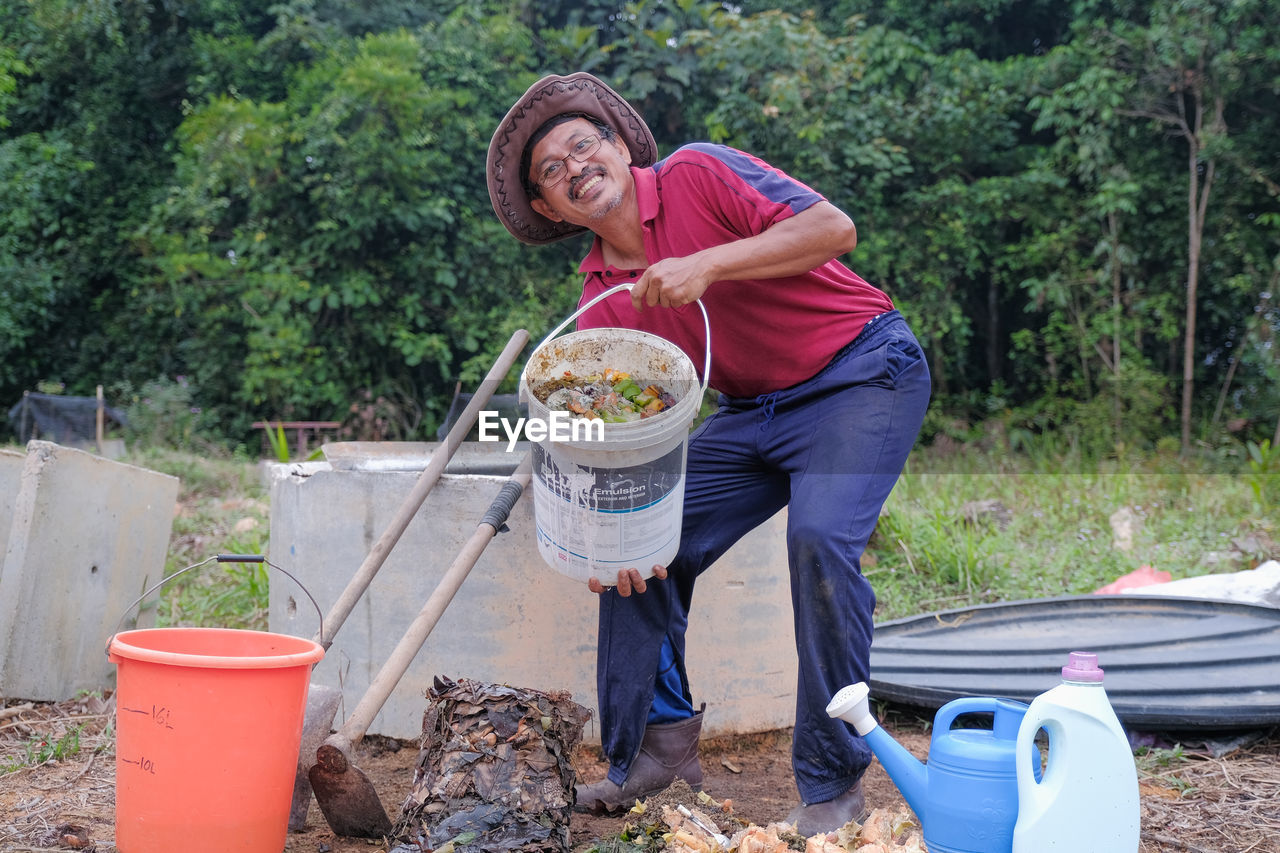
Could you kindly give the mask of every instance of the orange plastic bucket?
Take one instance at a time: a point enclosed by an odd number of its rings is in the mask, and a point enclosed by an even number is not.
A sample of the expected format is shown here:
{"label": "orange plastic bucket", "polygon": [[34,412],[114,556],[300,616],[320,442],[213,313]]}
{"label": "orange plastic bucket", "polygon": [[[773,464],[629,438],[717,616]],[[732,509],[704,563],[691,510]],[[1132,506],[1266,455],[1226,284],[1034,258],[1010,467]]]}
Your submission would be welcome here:
{"label": "orange plastic bucket", "polygon": [[117,665],[116,846],[121,853],[150,853],[181,850],[185,853],[279,853],[284,850],[311,670],[324,654],[323,648],[312,640],[266,632],[211,628],[171,628],[126,631],[114,635],[108,647],[108,660]]}

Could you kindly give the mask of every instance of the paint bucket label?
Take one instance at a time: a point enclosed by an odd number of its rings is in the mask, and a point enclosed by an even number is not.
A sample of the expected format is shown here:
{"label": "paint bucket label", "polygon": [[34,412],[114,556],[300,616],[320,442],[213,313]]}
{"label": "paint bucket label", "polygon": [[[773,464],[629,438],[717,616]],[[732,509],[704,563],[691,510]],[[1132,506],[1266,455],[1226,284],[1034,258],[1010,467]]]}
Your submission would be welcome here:
{"label": "paint bucket label", "polygon": [[[602,582],[610,583],[610,572],[633,567],[648,575],[653,565],[665,565],[673,559],[678,548],[683,500],[686,443],[682,441],[665,454],[644,463],[619,467],[595,468],[556,458],[540,443],[532,447],[534,467],[533,494],[538,546],[544,560],[566,574],[588,577],[597,569]],[[589,513],[590,523],[584,523],[584,513]]]}

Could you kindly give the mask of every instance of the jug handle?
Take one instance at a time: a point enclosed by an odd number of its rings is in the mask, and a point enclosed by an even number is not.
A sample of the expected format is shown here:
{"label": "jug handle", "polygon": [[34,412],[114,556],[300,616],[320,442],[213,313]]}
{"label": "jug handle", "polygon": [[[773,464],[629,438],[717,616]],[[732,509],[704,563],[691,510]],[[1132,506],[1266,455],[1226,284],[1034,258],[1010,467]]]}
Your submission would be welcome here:
{"label": "jug handle", "polygon": [[[1040,790],[1039,786],[1056,780],[1059,773],[1053,752],[1053,745],[1063,737],[1063,728],[1060,721],[1045,713],[1043,708],[1037,705],[1031,705],[1020,724],[1015,745],[1016,752],[1027,754],[1029,758],[1025,765],[1019,760],[1016,769],[1020,785],[1023,783],[1023,775],[1027,776],[1027,782],[1034,786],[1027,790]],[[1042,758],[1039,746],[1035,743],[1037,734],[1042,728],[1045,732],[1048,744],[1048,753],[1042,767]]]}
{"label": "jug handle", "polygon": [[940,709],[934,721],[933,733],[935,737],[950,730],[956,718],[964,714],[981,713],[994,713],[997,709],[999,700],[992,697],[966,697],[951,701]]}
{"label": "jug handle", "polygon": [[[554,329],[534,348],[533,353],[541,350],[583,313],[601,301],[623,290],[630,290],[635,286],[631,281],[614,286],[594,297],[575,311]],[[711,362],[711,333],[708,314],[700,298],[696,302],[702,314],[704,326],[704,333],[706,343],[702,376],[701,393],[704,396],[708,387]],[[522,391],[526,386],[527,363],[520,376],[519,386]]]}

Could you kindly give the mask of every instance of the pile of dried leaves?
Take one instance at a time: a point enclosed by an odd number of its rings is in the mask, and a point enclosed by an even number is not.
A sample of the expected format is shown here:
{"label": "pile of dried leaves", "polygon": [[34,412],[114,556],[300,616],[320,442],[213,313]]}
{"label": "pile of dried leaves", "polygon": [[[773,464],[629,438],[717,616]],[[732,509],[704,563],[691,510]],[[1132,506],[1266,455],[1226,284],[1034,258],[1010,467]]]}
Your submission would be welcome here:
{"label": "pile of dried leaves", "polygon": [[413,785],[392,834],[392,853],[512,851],[531,853],[559,853],[568,849],[574,775],[571,757],[591,712],[571,700],[568,692],[544,692],[464,679],[456,682],[438,676],[430,693]]}

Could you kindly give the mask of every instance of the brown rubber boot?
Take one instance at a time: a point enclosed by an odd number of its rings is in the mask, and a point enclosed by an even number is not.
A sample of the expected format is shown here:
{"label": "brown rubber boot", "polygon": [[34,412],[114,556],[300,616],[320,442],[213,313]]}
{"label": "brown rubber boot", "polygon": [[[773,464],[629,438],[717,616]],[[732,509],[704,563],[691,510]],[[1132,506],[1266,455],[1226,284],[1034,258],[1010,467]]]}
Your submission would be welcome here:
{"label": "brown rubber boot", "polygon": [[855,785],[842,795],[826,802],[809,804],[802,803],[791,811],[785,821],[795,827],[797,834],[807,838],[816,834],[834,832],[852,820],[862,822],[867,815],[861,779]]}
{"label": "brown rubber boot", "polygon": [[575,810],[600,815],[627,810],[640,800],[664,790],[677,778],[685,780],[693,790],[700,791],[703,778],[698,753],[698,742],[703,716],[701,710],[692,717],[672,723],[650,725],[645,728],[640,751],[630,768],[626,781],[620,786],[606,778],[596,783],[575,785]]}

